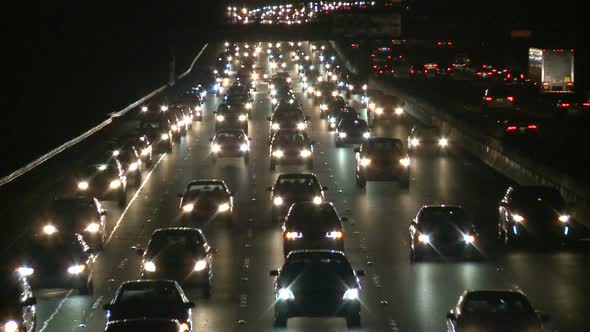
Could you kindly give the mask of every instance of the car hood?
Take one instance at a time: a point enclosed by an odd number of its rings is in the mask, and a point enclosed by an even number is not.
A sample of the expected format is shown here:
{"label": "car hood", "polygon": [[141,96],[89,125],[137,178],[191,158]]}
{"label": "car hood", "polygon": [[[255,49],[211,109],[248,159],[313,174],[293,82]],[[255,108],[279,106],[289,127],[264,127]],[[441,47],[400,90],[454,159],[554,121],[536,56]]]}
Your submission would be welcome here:
{"label": "car hood", "polygon": [[530,315],[501,313],[489,313],[487,314],[465,314],[461,316],[458,323],[459,331],[497,332],[542,332],[541,326],[536,317]]}

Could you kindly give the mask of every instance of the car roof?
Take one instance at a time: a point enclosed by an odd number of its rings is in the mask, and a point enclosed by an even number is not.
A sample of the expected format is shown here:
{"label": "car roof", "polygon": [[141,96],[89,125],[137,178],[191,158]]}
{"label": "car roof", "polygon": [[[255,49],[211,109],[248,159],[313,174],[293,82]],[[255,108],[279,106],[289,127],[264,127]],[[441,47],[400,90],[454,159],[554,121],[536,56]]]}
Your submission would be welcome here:
{"label": "car roof", "polygon": [[173,280],[157,279],[145,279],[141,280],[137,279],[139,280],[131,280],[125,281],[121,284],[120,288],[122,289],[129,288],[133,286],[146,286],[146,287],[155,285],[156,286],[168,286],[177,285],[177,282]]}
{"label": "car roof", "polygon": [[294,178],[311,177],[317,177],[315,173],[284,173],[279,175],[279,178]]}
{"label": "car roof", "polygon": [[202,184],[224,184],[225,186],[225,182],[223,180],[217,179],[204,179],[200,180],[196,180],[190,181],[187,185],[187,187],[191,185]]}
{"label": "car roof", "polygon": [[162,228],[155,230],[152,234],[152,235],[156,234],[165,233],[180,233],[184,232],[197,233],[202,233],[202,230],[198,228],[182,227],[172,227],[168,228]]}

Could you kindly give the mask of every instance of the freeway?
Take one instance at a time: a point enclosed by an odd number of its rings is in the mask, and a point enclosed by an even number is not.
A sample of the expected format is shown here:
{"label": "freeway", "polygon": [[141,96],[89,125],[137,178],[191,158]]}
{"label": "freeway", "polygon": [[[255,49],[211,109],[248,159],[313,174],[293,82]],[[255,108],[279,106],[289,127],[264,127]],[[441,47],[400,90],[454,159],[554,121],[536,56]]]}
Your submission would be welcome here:
{"label": "freeway", "polygon": [[[345,225],[345,252],[355,269],[365,269],[366,275],[362,280],[362,331],[439,331],[445,329],[445,315],[464,289],[520,289],[529,296],[535,308],[551,314],[551,326],[562,331],[583,331],[590,308],[590,285],[587,281],[590,267],[590,256],[571,251],[547,252],[542,251],[504,252],[495,243],[497,203],[511,181],[461,151],[455,143],[450,154],[436,157],[412,156],[410,189],[406,190],[391,182],[369,183],[365,190],[356,188],[354,176],[355,158],[351,148],[335,148],[333,135],[319,116],[319,108],[306,98],[296,82],[295,90],[306,114],[311,117],[310,136],[316,141],[315,170],[322,184],[329,187],[327,197],[349,221]],[[180,225],[177,195],[191,179],[222,178],[236,194],[235,208],[238,216],[234,226],[212,222],[201,226],[215,250],[212,298],[206,300],[199,292],[188,290],[189,298],[197,304],[193,312],[193,325],[196,331],[272,331],[274,292],[269,270],[279,268],[283,261],[281,226],[270,220],[270,198],[266,190],[281,172],[304,170],[296,166],[279,166],[275,172],[269,171],[268,142],[269,125],[266,118],[272,110],[267,88],[262,83],[254,96],[254,110],[250,119],[251,153],[249,166],[240,159],[220,160],[214,164],[207,152],[214,132],[213,115],[222,98],[211,95],[206,98],[204,122],[196,123],[169,154],[161,156],[153,169],[146,172],[142,186],[128,201],[128,205],[122,209],[107,202],[109,242],[98,258],[94,297],[79,295],[75,291],[47,292],[39,295],[37,332],[103,331],[105,323],[105,313],[102,308],[122,281],[138,278],[141,260],[130,247],[136,245],[145,246],[153,230],[164,227]],[[426,262],[414,264],[409,263],[408,225],[423,204],[459,204],[466,208],[480,229],[482,241],[479,248],[487,256],[482,262]],[[343,319],[298,319],[289,320],[289,331],[338,331],[347,329]],[[374,133],[380,136],[405,138],[416,121],[408,117],[400,121],[375,126]],[[359,100],[354,96],[349,102],[360,109]]]}

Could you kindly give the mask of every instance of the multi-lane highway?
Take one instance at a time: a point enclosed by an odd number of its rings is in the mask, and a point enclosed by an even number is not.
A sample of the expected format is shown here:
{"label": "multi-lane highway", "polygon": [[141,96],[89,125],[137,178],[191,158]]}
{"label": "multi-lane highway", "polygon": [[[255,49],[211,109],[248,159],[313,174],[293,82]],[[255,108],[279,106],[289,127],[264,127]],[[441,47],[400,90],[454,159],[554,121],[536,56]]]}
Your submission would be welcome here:
{"label": "multi-lane highway", "polygon": [[[586,279],[590,272],[590,257],[582,252],[569,251],[540,251],[505,252],[495,243],[498,201],[511,181],[460,150],[460,142],[451,142],[451,154],[439,156],[417,155],[412,157],[410,189],[406,191],[393,182],[369,183],[365,189],[356,188],[354,174],[355,158],[352,148],[335,148],[333,133],[328,131],[326,121],[319,118],[319,108],[303,95],[299,82],[293,81],[294,90],[311,122],[307,132],[316,143],[314,172],[328,189],[327,197],[350,222],[345,223],[345,252],[355,269],[365,269],[366,275],[362,280],[362,331],[442,331],[445,327],[445,315],[464,289],[519,289],[527,294],[535,307],[551,315],[551,326],[562,331],[585,331],[585,319],[590,307],[590,285]],[[257,92],[253,92],[254,106],[249,122],[251,142],[250,162],[246,165],[242,159],[226,159],[213,163],[209,155],[210,139],[214,134],[213,113],[221,101],[220,97],[209,95],[204,106],[205,115],[174,148],[172,152],[158,157],[155,167],[144,174],[143,184],[123,209],[107,202],[108,244],[98,258],[94,297],[78,295],[76,291],[39,293],[37,331],[50,332],[81,331],[103,331],[106,319],[102,305],[108,302],[121,282],[139,277],[141,258],[130,248],[135,245],[144,246],[155,229],[180,225],[177,193],[182,192],[189,180],[214,178],[223,179],[235,194],[236,221],[234,227],[213,221],[206,225],[190,225],[201,227],[215,250],[212,297],[206,300],[198,291],[187,290],[190,299],[197,304],[193,312],[194,331],[273,331],[274,291],[269,270],[279,268],[284,260],[280,225],[270,219],[270,201],[267,189],[281,172],[305,171],[303,166],[279,166],[276,171],[269,171],[268,141],[271,106],[267,84],[261,83]],[[423,204],[462,204],[480,229],[482,242],[478,249],[487,257],[481,262],[445,261],[410,264],[408,225]],[[288,330],[309,331],[335,331],[347,329],[344,319],[289,319]],[[376,126],[372,131],[377,135],[405,139],[416,120],[406,116],[402,120]],[[348,102],[361,110],[359,98],[354,95]]]}

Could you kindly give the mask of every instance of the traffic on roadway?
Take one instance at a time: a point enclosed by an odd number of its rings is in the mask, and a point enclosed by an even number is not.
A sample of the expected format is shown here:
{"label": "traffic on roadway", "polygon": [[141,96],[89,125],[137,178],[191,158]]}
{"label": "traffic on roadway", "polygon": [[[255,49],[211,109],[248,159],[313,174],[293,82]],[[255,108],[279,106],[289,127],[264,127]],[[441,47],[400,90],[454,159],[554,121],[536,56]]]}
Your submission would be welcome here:
{"label": "traffic on roadway", "polygon": [[[16,239],[10,250],[10,259],[1,273],[2,286],[0,326],[1,332],[130,331],[321,331],[587,331],[590,260],[583,245],[590,233],[558,190],[550,186],[519,185],[468,154],[440,128],[411,117],[413,105],[391,91],[363,81],[347,70],[328,42],[285,41],[237,43],[229,41],[209,47],[216,61],[207,64],[214,79],[191,81],[191,88],[139,106],[129,121],[131,130],[112,138],[79,167],[72,167],[64,191],[35,218],[32,232]],[[511,107],[513,102],[500,91],[488,90],[481,107]],[[430,78],[448,72],[434,63],[410,68],[410,74]],[[529,122],[505,122],[519,134]],[[275,20],[272,12],[253,13],[261,20]],[[466,63],[457,60],[452,67],[460,72]],[[388,61],[374,61],[386,67]]]}

